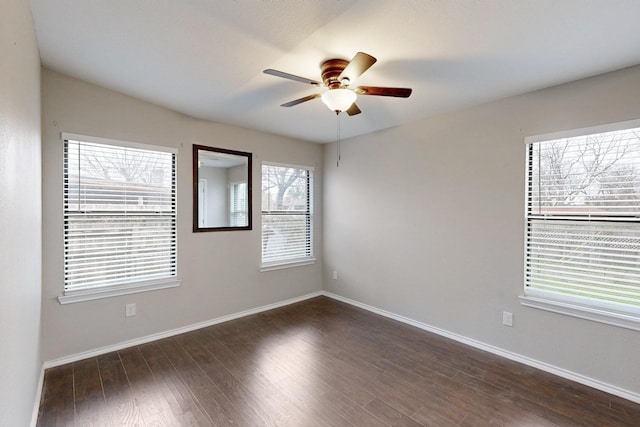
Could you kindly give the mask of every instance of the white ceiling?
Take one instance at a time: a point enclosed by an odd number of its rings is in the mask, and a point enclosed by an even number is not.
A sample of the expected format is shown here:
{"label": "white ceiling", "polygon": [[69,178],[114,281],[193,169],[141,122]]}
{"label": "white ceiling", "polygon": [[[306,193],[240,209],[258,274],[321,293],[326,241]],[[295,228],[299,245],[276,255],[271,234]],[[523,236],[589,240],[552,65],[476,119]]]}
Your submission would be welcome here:
{"label": "white ceiling", "polygon": [[379,61],[353,84],[377,86],[412,87],[414,92],[409,99],[361,96],[356,101],[363,113],[354,117],[340,116],[342,138],[364,134],[449,111],[630,66],[640,64],[640,0],[180,0],[31,0],[32,9],[42,62],[45,67],[197,117],[317,142],[328,142],[336,139],[336,116],[317,99],[287,109],[278,105],[317,92],[317,88],[261,73],[263,69],[272,68],[320,81],[320,63],[329,58],[351,59],[359,50],[375,56]]}

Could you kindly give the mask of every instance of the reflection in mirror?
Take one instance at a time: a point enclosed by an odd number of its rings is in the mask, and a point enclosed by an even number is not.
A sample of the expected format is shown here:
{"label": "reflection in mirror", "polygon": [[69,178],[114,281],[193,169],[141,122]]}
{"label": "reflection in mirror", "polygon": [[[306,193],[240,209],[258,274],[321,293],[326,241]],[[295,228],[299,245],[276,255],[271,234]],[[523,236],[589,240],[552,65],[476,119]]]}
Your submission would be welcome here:
{"label": "reflection in mirror", "polygon": [[251,180],[252,154],[250,153],[198,145],[193,144],[193,190],[194,204],[193,209],[194,219],[193,228],[194,232],[207,231],[251,230]]}

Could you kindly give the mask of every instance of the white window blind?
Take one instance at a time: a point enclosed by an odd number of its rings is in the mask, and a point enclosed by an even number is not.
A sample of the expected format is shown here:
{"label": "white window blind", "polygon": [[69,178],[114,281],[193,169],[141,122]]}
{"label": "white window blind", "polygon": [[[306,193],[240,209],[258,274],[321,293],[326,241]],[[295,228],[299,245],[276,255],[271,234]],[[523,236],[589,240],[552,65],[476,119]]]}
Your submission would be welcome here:
{"label": "white window blind", "polygon": [[312,168],[263,164],[262,169],[262,260],[263,266],[272,264],[287,263],[312,259]]}
{"label": "white window blind", "polygon": [[525,257],[525,295],[538,296],[596,307],[640,314],[640,127],[573,137],[533,142],[528,145]]}
{"label": "white window blind", "polygon": [[136,146],[122,146],[64,138],[64,285],[65,295],[78,291],[94,290],[176,277],[177,268],[176,199],[176,156],[174,152]]}
{"label": "white window blind", "polygon": [[230,187],[230,224],[232,227],[243,226],[247,226],[248,222],[248,194],[246,182],[242,182],[238,183],[232,183]]}

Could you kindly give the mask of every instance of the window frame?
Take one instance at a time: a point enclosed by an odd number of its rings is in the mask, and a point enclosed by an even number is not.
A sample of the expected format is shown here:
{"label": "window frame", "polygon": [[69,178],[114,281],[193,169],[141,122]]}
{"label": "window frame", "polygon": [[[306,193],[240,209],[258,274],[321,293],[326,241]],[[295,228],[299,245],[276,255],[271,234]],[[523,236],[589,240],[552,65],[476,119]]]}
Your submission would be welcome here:
{"label": "window frame", "polygon": [[[172,211],[173,223],[172,231],[175,237],[175,255],[171,264],[174,274],[155,279],[134,281],[102,286],[93,288],[70,290],[65,289],[66,283],[63,277],[63,294],[57,297],[60,304],[66,304],[92,300],[147,291],[176,287],[182,282],[178,275],[178,210],[177,206],[178,168],[178,148],[132,142],[63,132],[60,134],[63,150],[69,140],[118,147],[168,153],[173,155],[172,168],[172,193],[174,198]],[[63,212],[63,223],[65,215],[64,208],[66,195],[62,195]],[[62,233],[63,246],[67,242],[63,228]],[[67,167],[66,160],[63,155],[62,164],[63,168]],[[62,187],[65,187],[65,173],[63,173]]]}
{"label": "window frame", "polygon": [[[314,188],[314,167],[310,166],[299,165],[267,161],[263,161],[261,165],[261,256],[260,271],[263,272],[314,264],[316,261],[314,254],[314,243],[315,239],[314,232]],[[264,215],[271,211],[264,211],[262,207],[262,182],[264,174],[264,166],[269,166],[296,169],[305,170],[307,173],[307,192],[306,196],[307,202],[305,211],[299,213],[299,215],[305,215],[308,233],[308,248],[309,254],[303,257],[278,259],[276,260],[264,261]]]}
{"label": "window frame", "polygon": [[[640,127],[640,119],[594,126],[571,130],[538,135],[525,137],[525,175],[524,208],[524,242],[523,265],[524,278],[523,295],[519,296],[521,305],[615,326],[636,330],[640,330],[640,310],[620,304],[607,302],[603,300],[589,300],[583,297],[573,297],[567,294],[551,293],[532,288],[527,285],[527,262],[528,228],[530,220],[529,207],[529,199],[531,188],[530,178],[532,173],[530,169],[531,155],[531,148],[533,144],[552,140],[584,136],[609,132],[626,130]],[[580,220],[563,219],[571,224]],[[634,222],[639,228],[640,222]],[[593,219],[598,222],[598,217]]]}

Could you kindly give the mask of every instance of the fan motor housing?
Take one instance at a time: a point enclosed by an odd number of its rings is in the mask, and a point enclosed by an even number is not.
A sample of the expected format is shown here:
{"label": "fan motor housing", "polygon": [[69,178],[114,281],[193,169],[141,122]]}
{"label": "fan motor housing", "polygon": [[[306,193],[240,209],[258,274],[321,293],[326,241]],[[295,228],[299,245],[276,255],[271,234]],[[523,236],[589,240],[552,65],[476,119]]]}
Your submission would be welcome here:
{"label": "fan motor housing", "polygon": [[338,78],[342,72],[349,63],[350,62],[342,59],[330,59],[322,63],[321,70],[321,75],[324,83],[328,88],[332,89],[336,89],[342,87],[342,82],[338,80]]}

